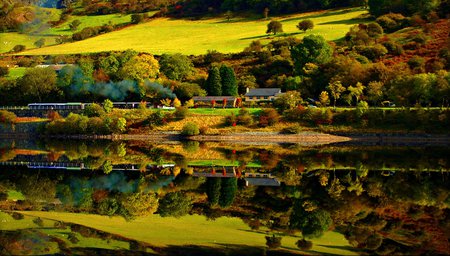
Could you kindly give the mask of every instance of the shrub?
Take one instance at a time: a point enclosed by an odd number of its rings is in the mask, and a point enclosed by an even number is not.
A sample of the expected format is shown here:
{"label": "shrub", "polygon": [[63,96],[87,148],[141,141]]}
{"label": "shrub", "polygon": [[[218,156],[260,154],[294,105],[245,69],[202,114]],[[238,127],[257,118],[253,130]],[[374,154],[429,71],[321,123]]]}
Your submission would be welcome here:
{"label": "shrub", "polygon": [[92,104],[85,106],[85,108],[83,112],[83,114],[89,117],[100,117],[105,115],[106,113],[102,106],[96,103],[92,103]]}
{"label": "shrub", "polygon": [[142,22],[143,20],[144,22],[144,18],[143,14],[132,14],[131,17],[131,23],[133,24],[137,24]]}
{"label": "shrub", "polygon": [[208,126],[203,126],[199,128],[199,131],[201,135],[203,135],[207,134],[208,128],[209,130]]}
{"label": "shrub", "polygon": [[185,119],[189,111],[187,107],[177,107],[174,113],[175,117],[180,120]]}
{"label": "shrub", "polygon": [[301,239],[303,240],[298,240],[296,243],[297,247],[301,250],[311,250],[313,245],[312,241],[307,241],[309,240]]}
{"label": "shrub", "polygon": [[390,54],[395,55],[402,55],[404,52],[403,46],[400,44],[395,42],[389,41],[385,42],[383,42],[382,45],[387,49]]}
{"label": "shrub", "polygon": [[14,46],[12,51],[15,52],[20,52],[25,50],[26,48],[26,46],[24,45],[16,45]]}
{"label": "shrub", "polygon": [[197,124],[190,122],[186,124],[185,124],[182,129],[181,134],[187,136],[191,136],[198,135],[200,132]]}
{"label": "shrub", "polygon": [[279,116],[278,112],[274,109],[270,108],[266,109],[264,109],[260,115],[259,120],[259,126],[263,127],[275,125],[279,120]]}
{"label": "shrub", "polygon": [[225,117],[224,121],[224,125],[229,126],[235,126],[237,123],[237,118],[235,114],[233,113],[230,115]]}
{"label": "shrub", "polygon": [[239,114],[237,118],[237,124],[247,126],[247,125],[251,125],[253,123],[253,119],[249,112],[245,108],[241,108],[243,109],[240,109]]}
{"label": "shrub", "polygon": [[380,44],[377,44],[373,46],[357,46],[356,49],[358,53],[364,56],[373,61],[380,58],[388,53],[388,51],[384,46]]}
{"label": "shrub", "polygon": [[296,124],[285,128],[281,131],[281,133],[286,134],[298,134],[302,131],[302,127],[300,125]]}
{"label": "shrub", "polygon": [[0,77],[7,76],[9,73],[9,68],[6,66],[0,66]]}

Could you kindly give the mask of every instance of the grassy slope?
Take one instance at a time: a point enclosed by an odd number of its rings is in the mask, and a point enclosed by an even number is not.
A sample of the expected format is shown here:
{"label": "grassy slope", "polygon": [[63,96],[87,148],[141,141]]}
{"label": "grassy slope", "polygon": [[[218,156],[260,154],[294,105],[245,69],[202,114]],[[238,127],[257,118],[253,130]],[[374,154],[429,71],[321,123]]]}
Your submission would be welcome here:
{"label": "grassy slope", "polygon": [[[95,52],[132,49],[155,54],[180,52],[186,54],[204,54],[208,50],[215,50],[226,53],[241,51],[253,41],[261,38],[264,44],[274,37],[268,37],[265,33],[269,20],[250,20],[236,18],[228,22],[223,18],[215,18],[196,21],[161,18],[146,23],[133,26],[117,31],[74,43],[42,48],[23,52],[23,54],[63,54]],[[299,37],[310,34],[319,34],[330,40],[336,40],[342,38],[352,25],[362,22],[356,18],[362,14],[366,14],[366,10],[356,9],[350,10],[340,10],[317,13],[307,13],[273,18],[282,22],[285,33],[276,36],[289,35]],[[310,18],[316,24],[314,29],[305,33],[300,33],[296,26],[301,19]]]}
{"label": "grassy slope", "polygon": [[[213,221],[207,221],[205,217],[196,215],[179,218],[165,218],[155,215],[129,222],[119,217],[110,217],[95,215],[54,212],[22,212],[23,214],[78,224],[98,229],[103,231],[146,242],[157,246],[176,245],[192,244],[214,246],[218,243],[225,244],[232,244],[265,247],[265,232],[257,232],[250,230],[250,228],[238,218],[220,218]],[[341,234],[334,232],[328,232],[321,238],[313,240],[314,245],[312,250],[322,254],[327,253],[342,255],[356,255],[356,253],[346,250],[345,247],[349,246],[348,241]],[[295,244],[299,237],[287,236],[282,239],[282,247],[287,249],[298,250]]]}
{"label": "grassy slope", "polygon": [[[73,32],[70,30],[69,25],[72,21],[78,19],[81,23],[76,32],[81,31],[84,27],[101,26],[110,23],[114,25],[125,25],[131,21],[131,14],[121,15],[123,14],[110,14],[108,15],[78,16],[71,16],[68,21],[58,26],[53,28],[48,25],[44,27],[30,31],[30,33],[19,33],[15,32],[5,33],[0,33],[0,53],[9,51],[16,45],[21,44],[25,45],[27,49],[35,48],[34,42],[41,38],[47,39],[45,45],[56,45],[55,39],[61,35],[71,36]],[[50,9],[52,13],[48,20],[58,20],[61,10]],[[149,12],[149,16],[153,15],[154,12]]]}

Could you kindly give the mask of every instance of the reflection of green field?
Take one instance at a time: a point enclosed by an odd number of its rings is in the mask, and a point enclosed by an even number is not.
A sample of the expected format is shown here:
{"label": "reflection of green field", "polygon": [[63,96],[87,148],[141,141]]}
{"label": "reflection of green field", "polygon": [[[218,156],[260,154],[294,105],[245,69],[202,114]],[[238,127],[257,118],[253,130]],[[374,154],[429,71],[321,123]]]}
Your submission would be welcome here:
{"label": "reflection of green field", "polygon": [[[252,41],[260,39],[263,43],[267,43],[275,37],[266,35],[268,20],[260,19],[235,18],[229,22],[223,17],[192,21],[190,20],[161,18],[88,39],[68,44],[59,45],[26,51],[23,53],[36,55],[49,54],[67,54],[108,51],[132,49],[155,54],[169,53],[198,54],[204,54],[209,50],[215,50],[226,53],[243,51]],[[357,18],[362,14],[366,14],[367,10],[356,9],[352,10],[337,10],[321,13],[309,13],[278,17],[273,18],[282,22],[285,33],[278,34],[276,37],[290,36],[303,37],[304,35],[315,34],[323,35],[328,40],[336,40],[344,37],[350,27],[364,21]],[[304,33],[299,31],[296,26],[301,20],[309,17],[315,24],[314,30]]]}
{"label": "reflection of green field", "polygon": [[[265,240],[266,232],[257,232],[253,231],[241,220],[237,218],[220,218],[213,221],[207,221],[205,217],[196,215],[179,218],[165,218],[155,215],[129,222],[119,217],[109,217],[96,215],[55,212],[23,212],[24,214],[66,222],[74,223],[90,227],[110,233],[120,235],[128,238],[146,242],[156,246],[179,245],[195,244],[198,245],[217,246],[217,243],[226,244],[243,245],[257,247],[265,247]],[[334,232],[327,232],[322,238],[313,240],[314,246],[312,250],[322,254],[327,253],[341,255],[356,255],[356,253],[341,248],[350,246],[348,242],[341,234]],[[298,251],[295,243],[300,237],[286,236],[282,240],[282,247],[286,249],[294,250]]]}
{"label": "reflection of green field", "polygon": [[[223,167],[232,166],[240,166],[241,163],[239,161],[235,161],[222,159],[217,159],[219,160],[199,160],[189,161],[188,164],[190,166],[206,167],[210,167],[214,166],[216,167],[220,167],[225,166]],[[252,167],[257,168],[262,167],[260,163],[250,162],[246,164],[246,167]]]}
{"label": "reflection of green field", "polygon": [[67,239],[70,232],[70,228],[63,229],[59,229],[54,227],[55,221],[53,220],[43,219],[43,226],[41,227],[32,222],[36,217],[25,216],[24,219],[19,220],[15,220],[8,214],[0,211],[0,231],[8,231],[28,229],[37,229],[42,232],[51,236],[54,236],[65,241],[67,245],[71,245],[74,247],[91,247],[109,249],[118,249],[120,248],[125,249],[129,248],[129,242],[119,241],[112,239],[108,241],[97,238],[84,237],[79,234],[75,235],[79,239],[79,243],[73,244]]}
{"label": "reflection of green field", "polygon": [[[240,109],[238,108],[230,108],[226,109],[218,108],[192,108],[188,110],[190,114],[205,115],[223,116],[227,116],[233,113],[237,115],[238,114]],[[251,114],[255,114],[261,111],[261,108],[246,108],[249,112]]]}

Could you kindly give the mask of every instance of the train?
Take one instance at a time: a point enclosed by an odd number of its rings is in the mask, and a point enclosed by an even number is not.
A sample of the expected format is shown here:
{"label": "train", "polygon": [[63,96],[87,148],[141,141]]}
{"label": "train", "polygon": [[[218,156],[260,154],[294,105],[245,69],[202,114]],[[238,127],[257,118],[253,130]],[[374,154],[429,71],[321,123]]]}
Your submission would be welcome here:
{"label": "train", "polygon": [[[83,110],[87,106],[92,104],[94,103],[92,103],[70,102],[68,103],[32,103],[28,104],[28,108],[30,109],[37,110],[75,110],[79,109]],[[113,102],[113,107],[115,108],[128,109],[132,109],[137,108],[140,106],[141,102]],[[153,106],[149,103],[146,103],[146,107],[150,107]]]}

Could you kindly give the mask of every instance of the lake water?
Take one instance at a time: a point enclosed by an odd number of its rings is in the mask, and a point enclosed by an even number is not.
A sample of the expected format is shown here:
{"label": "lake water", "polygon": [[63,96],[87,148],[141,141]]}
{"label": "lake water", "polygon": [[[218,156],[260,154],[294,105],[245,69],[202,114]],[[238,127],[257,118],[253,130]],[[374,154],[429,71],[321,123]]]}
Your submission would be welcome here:
{"label": "lake water", "polygon": [[450,147],[426,145],[374,145],[344,144],[309,146],[290,144],[235,144],[216,142],[174,142],[150,143],[143,141],[62,141],[0,140],[0,255],[50,255],[54,254],[85,255],[285,255],[323,254],[332,255],[450,254],[450,188],[449,184],[450,158]]}

